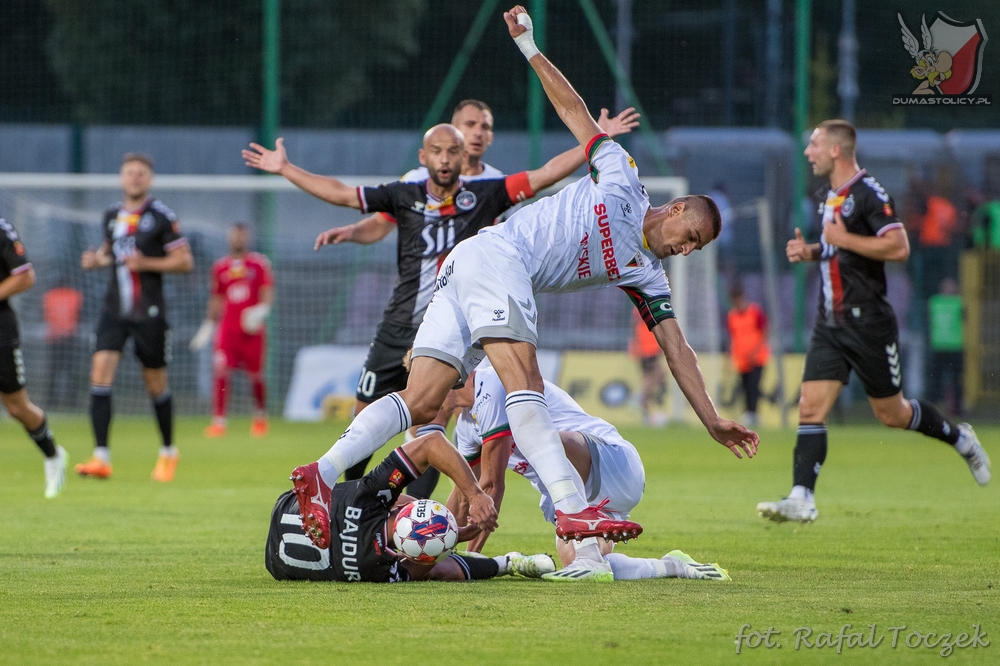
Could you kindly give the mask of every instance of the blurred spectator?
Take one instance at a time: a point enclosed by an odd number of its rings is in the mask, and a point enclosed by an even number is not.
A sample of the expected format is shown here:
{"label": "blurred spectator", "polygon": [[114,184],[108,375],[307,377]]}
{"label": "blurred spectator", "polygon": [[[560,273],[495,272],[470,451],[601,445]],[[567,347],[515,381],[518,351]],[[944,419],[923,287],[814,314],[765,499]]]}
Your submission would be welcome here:
{"label": "blurred spectator", "polygon": [[929,298],[928,304],[931,363],[929,378],[929,398],[935,402],[944,401],[951,415],[958,416],[962,413],[964,348],[963,305],[957,280],[949,277],[942,280],[937,293]]}
{"label": "blurred spectator", "polygon": [[44,294],[42,300],[43,317],[46,324],[45,340],[47,346],[49,362],[47,405],[49,409],[64,407],[72,408],[76,406],[76,392],[78,387],[77,336],[77,330],[83,298],[81,293],[67,285],[65,279],[60,279],[58,285]]}
{"label": "blurred spectator", "polygon": [[933,195],[926,198],[926,211],[920,224],[919,244],[924,247],[936,247],[943,248],[951,246],[958,226],[958,213],[956,207],[944,197]]}
{"label": "blurred spectator", "polygon": [[715,242],[718,248],[717,252],[719,272],[726,278],[726,282],[734,282],[737,272],[737,258],[735,254],[735,214],[728,196],[728,189],[726,183],[718,180],[708,194],[716,203],[720,211],[721,223],[721,230]]}
{"label": "blurred spectator", "polygon": [[728,314],[728,326],[731,342],[731,354],[734,367],[741,377],[741,382],[746,401],[746,411],[741,420],[746,425],[751,427],[757,423],[757,406],[760,395],[760,382],[763,369],[771,356],[767,340],[767,318],[758,304],[746,300],[742,286],[736,285],[729,291],[733,307]]}
{"label": "blurred spectator", "polygon": [[666,375],[663,366],[663,353],[653,334],[639,316],[633,309],[634,331],[629,343],[629,354],[639,362],[642,375],[641,406],[644,421],[648,426],[659,427],[666,425],[667,417],[663,409],[666,387]]}
{"label": "blurred spectator", "polygon": [[974,247],[1000,250],[1000,200],[982,202],[975,210],[970,220],[972,243]]}

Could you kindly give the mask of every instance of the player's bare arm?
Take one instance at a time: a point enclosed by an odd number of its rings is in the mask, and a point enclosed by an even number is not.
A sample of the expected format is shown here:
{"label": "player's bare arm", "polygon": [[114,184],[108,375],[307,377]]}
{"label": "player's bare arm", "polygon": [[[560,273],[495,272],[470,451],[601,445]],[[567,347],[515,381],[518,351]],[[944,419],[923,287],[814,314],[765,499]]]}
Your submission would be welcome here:
{"label": "player's bare arm", "polygon": [[751,458],[755,455],[759,441],[757,434],[734,421],[722,418],[718,413],[708,392],[696,355],[684,337],[679,325],[675,319],[665,319],[653,328],[654,335],[665,356],[672,375],[700,419],[714,439],[731,450],[736,457],[742,459],[744,453]]}
{"label": "player's bare arm", "polygon": [[361,205],[355,189],[347,185],[335,178],[314,174],[292,164],[288,159],[283,143],[283,138],[277,138],[274,150],[270,150],[256,143],[250,143],[250,149],[241,151],[246,165],[264,171],[281,175],[301,189],[314,196],[335,205],[360,209]]}
{"label": "player's bare arm", "polygon": [[537,74],[547,95],[561,119],[577,140],[580,145],[585,147],[593,137],[604,132],[591,116],[583,100],[559,70],[542,54],[538,52],[531,37],[531,22],[524,8],[519,5],[504,13],[504,18],[511,36],[528,58],[529,63]]}
{"label": "player's bare arm", "polygon": [[113,261],[110,245],[106,241],[96,250],[88,249],[81,254],[81,267],[85,270],[93,270],[103,268],[110,266]]}
{"label": "player's bare arm", "polygon": [[28,290],[35,284],[36,275],[33,269],[30,268],[10,276],[0,282],[0,301],[6,300],[10,297]]}
{"label": "player's bare arm", "polygon": [[[480,485],[485,493],[490,496],[497,512],[499,513],[505,491],[505,477],[510,453],[514,445],[513,436],[506,435],[489,440],[482,445],[479,472]],[[472,540],[468,549],[473,552],[481,552],[488,538],[488,534],[484,533]]]}
{"label": "player's bare arm", "polygon": [[[586,162],[586,154],[583,147],[576,147],[554,157],[538,169],[526,172],[532,191],[537,192],[551,186],[569,176]],[[613,118],[609,117],[609,110],[602,108],[597,124],[604,132],[613,137],[630,132],[639,125],[638,120],[640,116],[633,107],[629,107]]]}
{"label": "player's bare arm", "polygon": [[339,227],[335,227],[323,232],[317,238],[313,250],[317,250],[324,245],[334,245],[346,242],[361,244],[371,244],[379,241],[386,237],[395,227],[394,223],[380,213],[376,213],[355,223]]}
{"label": "player's bare arm", "polygon": [[138,272],[181,273],[187,273],[193,270],[194,264],[193,256],[188,245],[184,244],[169,251],[165,257],[148,257],[137,250],[132,254],[126,257],[123,262],[130,270]]}
{"label": "player's bare arm", "polygon": [[424,436],[403,445],[403,450],[417,468],[423,470],[431,465],[453,480],[456,486],[469,500],[469,519],[471,524],[475,524],[485,531],[490,532],[497,528],[497,512],[490,497],[482,490],[467,463],[447,439],[442,436],[433,434]]}
{"label": "player's bare arm", "polygon": [[789,240],[786,245],[786,256],[790,263],[798,263],[804,261],[816,261],[820,258],[821,248],[819,243],[810,244],[806,242],[800,230],[801,229],[795,228],[795,238]]}
{"label": "player's bare arm", "polygon": [[846,250],[873,260],[882,261],[905,262],[908,258],[910,249],[907,235],[904,230],[897,228],[891,229],[880,236],[864,236],[852,233],[845,227],[840,211],[835,211],[833,221],[825,224],[823,230],[823,236],[827,243],[841,249]]}

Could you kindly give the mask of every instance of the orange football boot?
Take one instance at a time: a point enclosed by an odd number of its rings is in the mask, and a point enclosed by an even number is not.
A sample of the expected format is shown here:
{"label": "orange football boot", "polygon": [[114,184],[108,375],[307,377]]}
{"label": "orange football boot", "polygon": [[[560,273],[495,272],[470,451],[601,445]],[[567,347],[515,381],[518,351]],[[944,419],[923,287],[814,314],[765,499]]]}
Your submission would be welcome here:
{"label": "orange football boot", "polygon": [[255,417],[252,422],[250,430],[250,436],[257,438],[261,438],[267,435],[269,431],[269,423],[267,417]]}
{"label": "orange football boot", "polygon": [[155,467],[151,474],[151,478],[156,481],[163,482],[169,482],[173,480],[179,457],[179,455],[171,456],[160,454]]}
{"label": "orange football boot", "polygon": [[203,434],[204,437],[210,439],[222,437],[227,433],[227,427],[225,423],[212,423],[204,429]]}
{"label": "orange football boot", "polygon": [[95,456],[86,462],[75,465],[74,470],[81,476],[89,476],[97,478],[106,479],[110,477],[112,473],[112,465]]}

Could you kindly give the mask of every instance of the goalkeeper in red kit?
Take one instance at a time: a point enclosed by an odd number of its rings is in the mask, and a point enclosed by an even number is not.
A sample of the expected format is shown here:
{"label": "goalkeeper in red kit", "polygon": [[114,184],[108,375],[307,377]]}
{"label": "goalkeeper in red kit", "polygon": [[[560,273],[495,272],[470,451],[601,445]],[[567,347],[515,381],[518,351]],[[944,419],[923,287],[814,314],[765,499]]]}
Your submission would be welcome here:
{"label": "goalkeeper in red kit", "polygon": [[255,408],[250,434],[255,437],[263,437],[269,430],[266,408],[266,385],[262,370],[266,349],[265,320],[269,313],[273,299],[273,277],[269,261],[264,255],[249,251],[249,230],[244,223],[235,223],[229,230],[230,253],[213,264],[211,276],[211,289],[205,320],[190,344],[192,350],[201,349],[210,342],[218,324],[213,357],[213,420],[203,433],[210,439],[226,433],[226,407],[230,383],[230,373],[234,370],[245,370],[250,381]]}

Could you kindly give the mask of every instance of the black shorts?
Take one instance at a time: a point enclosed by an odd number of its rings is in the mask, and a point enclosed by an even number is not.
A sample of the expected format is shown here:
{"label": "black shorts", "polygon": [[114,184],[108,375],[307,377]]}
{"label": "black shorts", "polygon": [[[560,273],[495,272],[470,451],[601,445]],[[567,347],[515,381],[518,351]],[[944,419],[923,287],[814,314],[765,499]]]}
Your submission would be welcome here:
{"label": "black shorts", "polygon": [[852,369],[858,376],[868,396],[875,399],[891,397],[901,391],[902,383],[897,324],[894,317],[850,321],[839,327],[829,327],[819,322],[814,330],[806,356],[803,381],[835,380],[847,385]]}
{"label": "black shorts", "polygon": [[360,402],[370,403],[391,393],[403,390],[407,385],[408,373],[403,365],[403,359],[407,351],[411,349],[417,330],[413,327],[403,326],[381,321],[378,326],[357,385],[356,397]]}
{"label": "black shorts", "polygon": [[166,367],[170,359],[170,341],[169,326],[164,318],[158,318],[136,321],[124,319],[115,313],[106,310],[102,313],[95,332],[94,351],[111,351],[122,352],[128,337],[133,338],[135,353],[144,369],[156,369]]}
{"label": "black shorts", "polygon": [[26,387],[24,362],[19,346],[0,345],[0,393],[9,394],[16,393]]}

